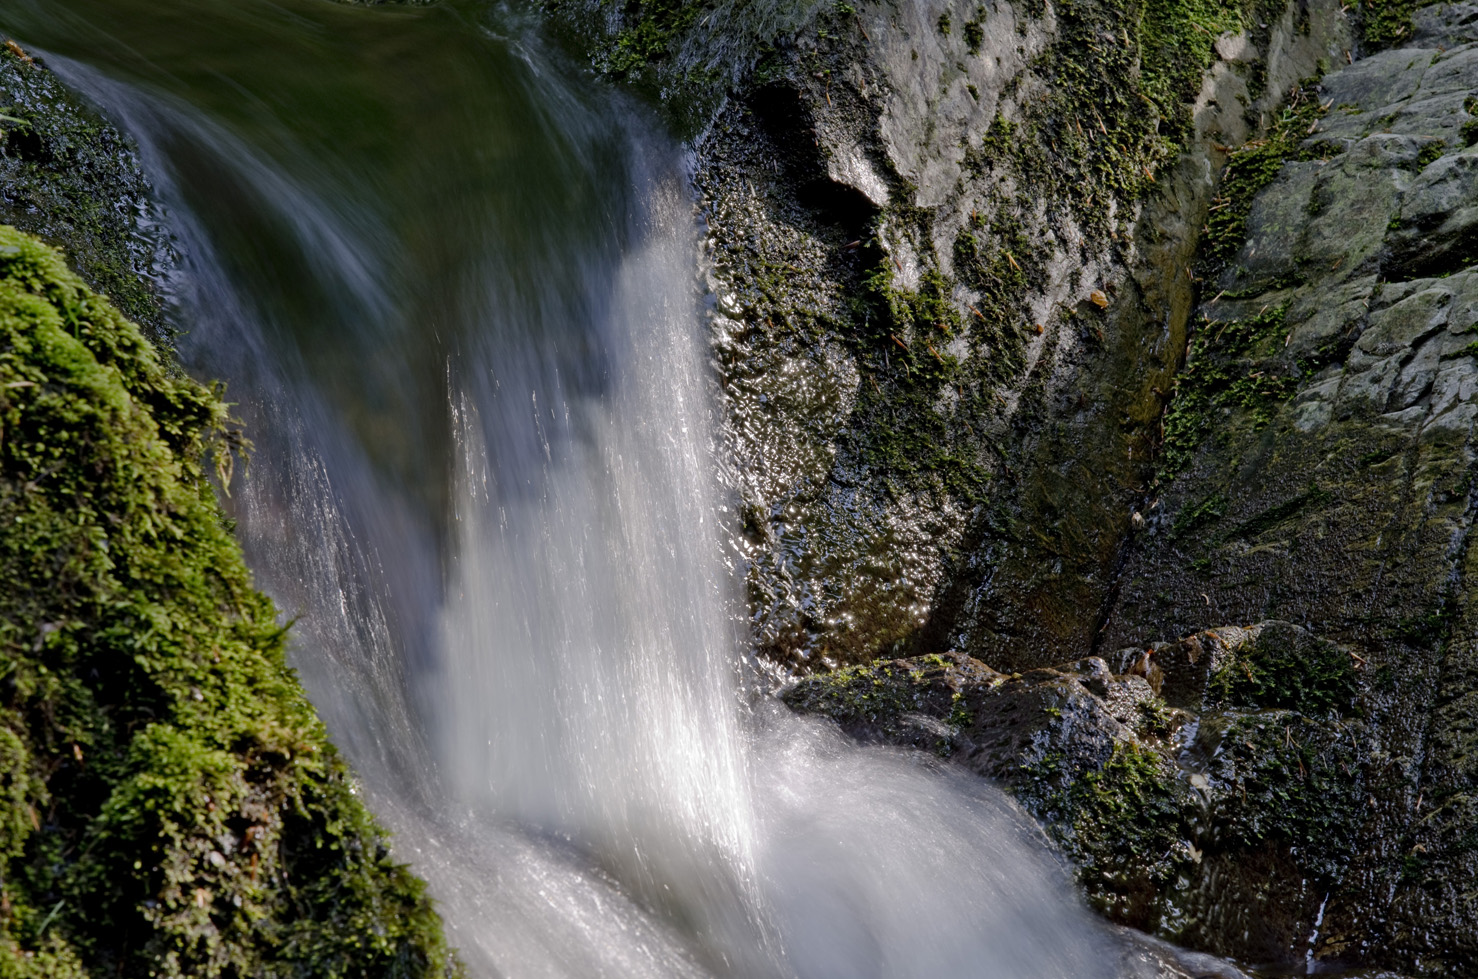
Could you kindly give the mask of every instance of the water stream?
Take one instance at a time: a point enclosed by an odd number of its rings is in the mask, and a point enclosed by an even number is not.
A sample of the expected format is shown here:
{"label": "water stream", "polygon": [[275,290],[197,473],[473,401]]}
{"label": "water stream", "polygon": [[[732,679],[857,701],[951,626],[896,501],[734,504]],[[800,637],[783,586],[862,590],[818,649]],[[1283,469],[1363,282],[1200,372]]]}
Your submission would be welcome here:
{"label": "water stream", "polygon": [[131,132],[166,204],[181,263],[169,280],[185,365],[203,377],[223,378],[258,449],[230,504],[260,583],[295,621],[292,661],[404,858],[427,880],[474,976],[1076,977],[1154,974],[1138,949],[1088,915],[1034,830],[996,789],[909,754],[858,748],[757,693],[745,645],[738,570],[724,557],[733,522],[719,478],[718,395],[711,382],[699,283],[699,234],[679,146],[621,94],[603,89],[541,41],[528,12],[467,0],[424,9],[348,8],[317,0],[0,0],[0,23]]}

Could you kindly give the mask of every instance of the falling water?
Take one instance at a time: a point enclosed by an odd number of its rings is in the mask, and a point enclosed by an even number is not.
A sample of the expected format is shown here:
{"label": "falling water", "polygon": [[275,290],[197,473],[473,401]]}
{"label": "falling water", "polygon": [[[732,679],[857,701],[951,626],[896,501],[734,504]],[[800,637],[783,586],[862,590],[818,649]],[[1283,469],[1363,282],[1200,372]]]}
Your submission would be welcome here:
{"label": "falling water", "polygon": [[463,958],[476,976],[1075,977],[1146,974],[1141,953],[1085,913],[1042,842],[999,791],[912,754],[856,747],[757,693],[742,633],[736,570],[722,557],[733,522],[717,477],[717,402],[704,341],[697,227],[680,152],[641,112],[544,49],[524,15],[467,1],[421,11],[345,9],[309,0],[4,0],[4,24],[131,132],[165,202],[182,262],[166,284],[184,329],[178,350],[191,370],[225,379],[258,449],[231,506],[260,582],[296,620],[292,655],[306,686],[407,860],[428,880]]}

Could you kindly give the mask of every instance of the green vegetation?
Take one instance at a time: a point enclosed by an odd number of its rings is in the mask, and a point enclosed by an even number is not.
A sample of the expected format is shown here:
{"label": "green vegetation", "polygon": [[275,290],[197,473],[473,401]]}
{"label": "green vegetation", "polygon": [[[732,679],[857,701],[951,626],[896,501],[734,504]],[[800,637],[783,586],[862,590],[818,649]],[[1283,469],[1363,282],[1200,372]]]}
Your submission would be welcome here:
{"label": "green vegetation", "polygon": [[0,973],[7,977],[139,976],[434,977],[459,974],[422,884],[390,858],[383,835],[356,797],[352,781],[284,659],[284,632],[269,601],[255,590],[206,476],[211,469],[227,484],[240,437],[231,431],[221,393],[169,372],[137,328],[65,266],[61,254],[20,231],[0,227],[0,527],[0,789],[5,795],[0,835]]}
{"label": "green vegetation", "polygon": [[1405,39],[1411,36],[1413,30],[1412,15],[1415,10],[1436,0],[1360,0],[1354,5],[1358,11],[1360,36],[1368,53],[1400,46]]}
{"label": "green vegetation", "polygon": [[1119,742],[1104,766],[1064,785],[1057,775],[1058,761],[1050,756],[1029,767],[1027,772],[1039,787],[1024,786],[1019,792],[1028,808],[1045,821],[1055,836],[1073,852],[1080,867],[1078,876],[1094,906],[1113,920],[1153,929],[1153,907],[1161,891],[1177,877],[1190,857],[1184,846],[1192,815],[1185,796],[1164,760],[1151,750],[1130,742]]}
{"label": "green vegetation", "polygon": [[1213,201],[1201,245],[1202,275],[1209,278],[1217,273],[1236,257],[1246,238],[1246,221],[1256,194],[1272,182],[1287,161],[1315,159],[1323,154],[1300,145],[1324,110],[1307,83],[1290,93],[1282,110],[1264,138],[1250,142],[1232,153],[1223,172],[1218,195]]}
{"label": "green vegetation", "polygon": [[863,721],[890,727],[901,712],[908,710],[914,703],[913,689],[919,678],[899,661],[885,661],[867,665],[851,666],[806,678],[784,698],[797,711],[823,715],[843,724]]}
{"label": "green vegetation", "polygon": [[[1169,479],[1189,466],[1198,447],[1235,412],[1242,412],[1256,431],[1270,422],[1279,404],[1294,392],[1302,373],[1283,363],[1279,356],[1284,343],[1285,307],[1270,307],[1245,320],[1217,323],[1208,320],[1202,324],[1191,359],[1176,379],[1172,399],[1164,417],[1164,439],[1161,451],[1160,476]],[[1181,520],[1203,522],[1201,513],[1176,519],[1176,530],[1181,533],[1189,526]]]}
{"label": "green vegetation", "polygon": [[1208,683],[1207,702],[1211,705],[1263,709],[1286,708],[1311,716],[1351,712],[1358,689],[1358,675],[1351,657],[1343,647],[1298,633],[1291,628],[1281,629],[1269,626],[1265,628],[1256,641],[1240,648],[1212,674]]}
{"label": "green vegetation", "polygon": [[988,165],[1009,164],[1055,206],[1066,205],[1092,229],[1106,233],[1109,202],[1135,200],[1153,184],[1158,168],[1177,154],[1192,129],[1191,108],[1205,72],[1215,59],[1214,43],[1221,34],[1247,29],[1258,35],[1270,18],[1280,15],[1284,6],[1271,0],[1248,0],[1229,4],[1206,0],[1152,0],[1124,3],[1069,0],[1054,6],[1059,36],[1032,66],[1047,81],[1042,95],[1024,101],[1019,122],[1023,136],[1004,145],[983,144],[978,151]]}
{"label": "green vegetation", "polygon": [[623,11],[630,26],[616,33],[613,48],[607,55],[602,68],[617,80],[627,78],[653,64],[666,60],[672,53],[674,41],[681,38],[705,10],[705,4],[684,2],[680,0],[635,0],[624,5]]}
{"label": "green vegetation", "polygon": [[1439,139],[1424,145],[1419,152],[1417,160],[1418,168],[1423,169],[1438,158],[1442,156],[1447,147],[1446,141]]}
{"label": "green vegetation", "polygon": [[[911,491],[940,491],[971,506],[983,497],[989,474],[965,438],[969,417],[980,414],[965,408],[964,387],[967,372],[946,346],[965,329],[952,297],[952,282],[936,270],[923,274],[918,292],[895,287],[891,263],[885,256],[863,280],[863,290],[854,303],[852,327],[845,334],[868,378],[861,390],[845,444],[851,459],[897,481]],[[954,391],[959,399],[950,404],[942,403],[944,393]]]}
{"label": "green vegetation", "polygon": [[1338,881],[1348,866],[1362,813],[1368,809],[1365,782],[1357,748],[1358,727],[1352,725],[1333,728],[1290,712],[1277,711],[1243,715],[1226,715],[1207,722],[1219,725],[1221,749],[1208,776],[1227,789],[1218,819],[1217,846],[1253,853],[1270,845],[1291,850],[1300,872],[1324,881]]}
{"label": "green vegetation", "polygon": [[662,104],[676,124],[690,135],[700,130],[730,83],[776,52],[775,45],[808,22],[821,38],[856,16],[855,8],[840,0],[828,4],[818,0],[553,0],[539,1],[574,48],[583,52],[595,69],[614,81],[628,84]]}

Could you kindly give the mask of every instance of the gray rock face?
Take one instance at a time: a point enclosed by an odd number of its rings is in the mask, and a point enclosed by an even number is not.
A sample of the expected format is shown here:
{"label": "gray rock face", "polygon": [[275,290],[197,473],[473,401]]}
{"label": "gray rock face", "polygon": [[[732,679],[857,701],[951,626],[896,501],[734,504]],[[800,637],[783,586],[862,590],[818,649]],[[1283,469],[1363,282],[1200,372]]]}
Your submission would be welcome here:
{"label": "gray rock face", "polygon": [[[1193,288],[1189,268],[1215,185],[1213,159],[1254,132],[1294,83],[1349,46],[1345,16],[1333,0],[1290,6],[1281,18],[1219,39],[1199,91],[1188,94],[1181,156],[1167,163],[1162,139],[1126,136],[1150,114],[1149,101],[1115,109],[1116,70],[1137,78],[1137,55],[1123,45],[1140,26],[1112,4],[1021,5],[934,1],[866,5],[783,48],[762,82],[731,99],[697,143],[696,177],[710,228],[715,343],[728,402],[744,533],[734,544],[747,559],[755,633],[768,659],[799,670],[963,643],[983,652],[1040,646],[1045,663],[1085,650],[1101,621],[1106,589],[1150,462],[1154,430],[1183,344]],[[1052,103],[1065,63],[1100,51],[1104,106]]]}

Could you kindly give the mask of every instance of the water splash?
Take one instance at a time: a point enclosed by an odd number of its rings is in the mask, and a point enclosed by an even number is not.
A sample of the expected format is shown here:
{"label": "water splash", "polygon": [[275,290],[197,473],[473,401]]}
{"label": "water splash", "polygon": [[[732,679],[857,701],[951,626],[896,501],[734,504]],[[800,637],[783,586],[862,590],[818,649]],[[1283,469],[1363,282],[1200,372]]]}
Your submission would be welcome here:
{"label": "water splash", "polygon": [[[726,501],[715,477],[714,389],[703,335],[694,222],[680,153],[612,93],[591,93],[512,19],[484,32],[465,3],[418,13],[346,11],[294,0],[244,0],[176,21],[167,57],[230,49],[219,66],[120,64],[116,34],[82,29],[130,3],[70,0],[58,68],[128,126],[158,182],[180,237],[179,302],[191,329],[180,350],[194,369],[228,378],[260,449],[234,509],[260,582],[296,617],[293,657],[314,700],[396,838],[397,852],[424,875],[473,974],[588,977],[1081,977],[1140,974],[1140,960],[1079,905],[1068,882],[1029,824],[997,790],[913,754],[856,748],[831,729],[752,694],[740,631],[739,578],[722,558]],[[269,74],[284,52],[313,60],[312,88],[410,136],[359,148],[320,141],[291,78]],[[243,115],[220,91],[265,86]],[[174,16],[187,5],[137,0],[150,16]],[[160,38],[143,30],[121,47],[132,56]],[[411,67],[398,60],[408,44],[422,55]]]}

